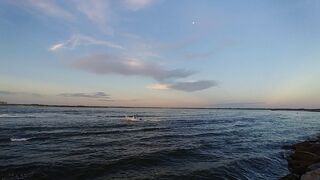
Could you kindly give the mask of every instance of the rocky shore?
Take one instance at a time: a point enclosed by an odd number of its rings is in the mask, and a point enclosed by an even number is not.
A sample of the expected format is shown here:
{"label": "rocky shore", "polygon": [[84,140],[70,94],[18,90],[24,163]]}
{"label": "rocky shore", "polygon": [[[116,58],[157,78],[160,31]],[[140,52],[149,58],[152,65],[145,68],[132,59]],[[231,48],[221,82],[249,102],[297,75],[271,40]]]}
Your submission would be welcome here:
{"label": "rocky shore", "polygon": [[314,140],[310,140],[288,146],[284,146],[284,148],[289,150],[290,148],[293,152],[289,156],[287,159],[288,161],[288,167],[290,172],[291,173],[280,179],[285,180],[299,180],[297,179],[306,180],[320,180],[320,136]]}

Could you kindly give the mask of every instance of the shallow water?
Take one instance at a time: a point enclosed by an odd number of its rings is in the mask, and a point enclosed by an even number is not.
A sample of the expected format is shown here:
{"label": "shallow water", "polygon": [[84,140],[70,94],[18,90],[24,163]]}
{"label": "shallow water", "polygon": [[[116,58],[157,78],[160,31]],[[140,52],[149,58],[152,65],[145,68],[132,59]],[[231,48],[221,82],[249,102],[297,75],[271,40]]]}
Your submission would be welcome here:
{"label": "shallow water", "polygon": [[[113,178],[126,179],[251,179],[277,179],[287,173],[287,164],[285,158],[285,152],[281,147],[316,135],[320,128],[320,113],[312,112],[304,112],[237,110],[187,109],[128,108],[82,108],[58,107],[7,106],[0,106],[0,179],[109,179]],[[143,120],[136,122],[129,122],[123,119],[124,115],[139,114]]]}

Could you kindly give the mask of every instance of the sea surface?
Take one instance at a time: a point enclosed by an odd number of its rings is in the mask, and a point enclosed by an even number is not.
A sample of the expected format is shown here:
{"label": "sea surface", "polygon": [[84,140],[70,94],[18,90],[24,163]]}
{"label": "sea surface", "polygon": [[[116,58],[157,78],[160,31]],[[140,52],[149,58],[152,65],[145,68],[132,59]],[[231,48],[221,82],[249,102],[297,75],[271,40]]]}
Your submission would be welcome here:
{"label": "sea surface", "polygon": [[[286,156],[289,150],[283,150],[282,146],[317,136],[320,129],[320,113],[312,112],[279,111],[257,110],[225,110],[203,109],[173,109],[151,108],[104,108],[17,106],[0,106],[0,179],[134,179],[275,179],[288,174]],[[142,117],[142,121],[130,122],[125,120],[123,116],[137,114]]]}

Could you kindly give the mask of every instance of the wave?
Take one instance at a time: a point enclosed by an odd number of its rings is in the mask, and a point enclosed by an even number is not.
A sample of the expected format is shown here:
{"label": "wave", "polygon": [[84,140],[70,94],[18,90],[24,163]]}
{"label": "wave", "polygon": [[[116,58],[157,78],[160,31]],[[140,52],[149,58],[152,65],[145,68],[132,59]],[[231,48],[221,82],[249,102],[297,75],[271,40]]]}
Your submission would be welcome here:
{"label": "wave", "polygon": [[169,128],[162,128],[158,127],[160,128],[148,128],[130,129],[115,130],[101,131],[102,130],[95,131],[91,131],[77,132],[79,131],[56,132],[38,133],[37,135],[50,138],[56,137],[57,138],[71,137],[82,136],[89,136],[96,135],[117,134],[132,133],[145,132],[152,131],[165,130]]}
{"label": "wave", "polygon": [[23,131],[27,130],[34,131],[45,131],[60,130],[62,129],[67,130],[71,129],[78,130],[82,128],[89,129],[104,129],[121,128],[130,126],[127,124],[115,124],[113,125],[99,125],[95,126],[89,125],[91,126],[85,126],[85,127],[80,125],[78,126],[47,126],[43,127],[37,126],[31,126],[6,128],[0,127],[0,130],[12,130]]}
{"label": "wave", "polygon": [[151,140],[168,139],[182,139],[195,138],[206,137],[223,136],[227,136],[227,134],[215,132],[204,132],[204,133],[186,134],[171,134],[157,135],[148,137],[144,137],[139,140]]}
{"label": "wave", "polygon": [[0,114],[0,118],[34,118],[41,117],[45,117],[47,116],[41,115],[39,115],[43,113],[31,113],[29,114]]}
{"label": "wave", "polygon": [[[51,139],[61,139],[68,138],[73,137],[71,138],[80,137],[84,137],[100,135],[115,134],[136,133],[141,132],[156,131],[160,130],[165,130],[168,128],[161,127],[163,128],[160,127],[156,128],[146,128],[132,129],[114,130],[100,131],[102,130],[94,131],[75,131],[49,132],[33,132],[35,133],[30,132],[26,135],[30,137],[29,138],[23,137],[1,138],[0,139],[0,143],[3,142],[8,142],[31,141],[43,141]],[[31,130],[28,128],[23,128],[23,130]],[[32,126],[31,128],[33,130],[34,130]],[[4,130],[2,129],[0,128],[0,130]],[[66,130],[68,129],[63,129]]]}
{"label": "wave", "polygon": [[19,137],[12,137],[10,138],[0,138],[0,143],[16,142],[21,142],[26,141],[33,140],[33,138]]}
{"label": "wave", "polygon": [[10,118],[23,117],[23,116],[15,114],[0,114],[0,118]]}
{"label": "wave", "polygon": [[57,117],[66,117],[67,115],[68,114],[64,114],[57,112],[27,112],[23,113],[19,112],[21,113],[11,113],[7,114],[9,113],[0,114],[0,118],[40,118]]}
{"label": "wave", "polygon": [[167,164],[174,163],[178,161],[186,161],[186,159],[190,157],[199,158],[202,156],[198,151],[198,147],[194,148],[184,148],[166,149],[148,153],[136,154],[132,156],[125,157],[115,160],[107,165],[111,168],[119,170],[123,170],[125,168],[129,168],[157,166],[161,164]]}
{"label": "wave", "polygon": [[[121,173],[123,175],[128,169],[131,173],[133,169],[147,170],[144,168],[155,167],[162,165],[168,165],[177,162],[184,162],[185,158],[197,156],[198,152],[194,149],[190,149],[176,148],[177,149],[166,150],[162,150],[150,153],[137,154],[130,156],[123,157],[118,159],[103,161],[91,162],[89,166],[86,164],[76,163],[74,164],[64,163],[57,165],[53,165],[49,163],[41,163],[37,162],[33,163],[29,163],[11,166],[4,166],[0,165],[0,172],[4,177],[8,177],[13,174],[21,175],[23,174],[25,178],[30,179],[39,179],[39,177],[57,177],[57,172],[64,177],[69,177],[65,179],[94,179],[95,177],[99,177],[111,175],[111,176],[117,173]],[[92,172],[89,174],[84,172]]]}
{"label": "wave", "polygon": [[[11,179],[12,174],[21,175],[27,179],[41,179],[54,178],[59,179],[59,177],[63,179],[125,179],[129,177],[136,177],[136,179],[240,179],[275,179],[274,177],[283,172],[276,169],[280,166],[275,164],[276,170],[273,165],[267,162],[267,166],[263,164],[265,158],[249,158],[245,160],[235,161],[228,161],[220,164],[220,163],[203,164],[202,166],[193,166],[192,161],[188,158],[199,155],[196,149],[190,149],[176,148],[178,149],[165,150],[132,156],[129,156],[109,161],[101,161],[91,162],[88,164],[79,162],[75,163],[42,163],[37,162],[33,163],[28,163],[11,166],[4,166],[0,165],[0,172],[5,179]],[[153,173],[155,169],[158,173]]]}
{"label": "wave", "polygon": [[27,141],[31,139],[32,138],[10,138],[10,141],[13,142]]}

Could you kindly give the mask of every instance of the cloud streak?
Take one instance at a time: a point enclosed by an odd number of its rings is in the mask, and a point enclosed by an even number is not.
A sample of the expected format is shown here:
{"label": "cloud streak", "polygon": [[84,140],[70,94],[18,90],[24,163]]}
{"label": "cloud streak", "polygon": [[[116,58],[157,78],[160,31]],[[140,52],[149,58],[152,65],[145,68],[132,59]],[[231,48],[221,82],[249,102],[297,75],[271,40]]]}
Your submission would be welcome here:
{"label": "cloud streak", "polygon": [[107,94],[103,92],[97,92],[93,93],[62,93],[57,95],[60,96],[65,97],[80,98],[100,98],[109,99],[111,98],[110,95]]}
{"label": "cloud streak", "polygon": [[188,70],[182,69],[171,69],[173,70],[166,69],[158,64],[153,62],[148,62],[140,60],[120,57],[108,55],[95,55],[97,56],[92,56],[76,60],[71,65],[72,67],[86,71],[98,74],[115,74],[129,76],[140,76],[149,77],[159,81],[171,80],[188,77],[196,72]]}
{"label": "cloud streak", "polygon": [[47,0],[27,0],[25,1],[13,1],[14,3],[18,5],[22,4],[22,6],[28,6],[35,10],[52,17],[56,17],[65,19],[69,20],[74,18],[74,17],[71,13],[67,11],[63,8],[53,1]]}
{"label": "cloud streak", "polygon": [[104,102],[110,101],[114,101],[109,94],[107,94],[103,92],[96,92],[94,93],[63,93],[56,95],[58,96],[68,98],[83,98],[90,99],[98,101],[106,101]]}
{"label": "cloud streak", "polygon": [[215,81],[205,80],[199,80],[201,81],[185,82],[177,82],[170,85],[171,90],[172,89],[179,90],[187,92],[191,92],[198,91],[210,88],[211,87],[217,86],[217,83]]}
{"label": "cloud streak", "polygon": [[151,5],[152,4],[156,2],[155,0],[124,0],[124,3],[125,7],[126,7],[131,10],[136,11],[144,8]]}
{"label": "cloud streak", "polygon": [[79,46],[86,46],[93,45],[100,46],[104,46],[115,49],[124,49],[122,46],[115,43],[109,41],[99,40],[89,36],[78,34],[74,34],[76,35],[73,35],[67,40],[63,42],[57,43],[50,46],[49,50],[52,51],[57,51],[64,48],[71,49],[73,49]]}
{"label": "cloud streak", "polygon": [[165,84],[158,83],[156,84],[152,84],[147,86],[148,89],[159,90],[168,90],[169,89],[169,85]]}
{"label": "cloud streak", "polygon": [[183,82],[173,82],[165,84],[161,83],[154,84],[147,86],[147,88],[157,90],[167,90],[171,89],[176,90],[187,92],[192,92],[199,91],[213,87],[217,86],[218,85],[217,82],[208,80],[199,80],[201,81]]}
{"label": "cloud streak", "polygon": [[0,93],[0,95],[29,95],[39,97],[43,95],[36,93],[23,92],[19,92],[5,91],[1,90]]}
{"label": "cloud streak", "polygon": [[80,12],[86,16],[89,20],[100,27],[104,32],[108,33],[112,33],[112,28],[107,26],[111,18],[111,11],[112,13],[109,3],[109,1],[105,0],[75,0],[74,3],[79,12]]}
{"label": "cloud streak", "polygon": [[119,10],[123,10],[123,9],[135,11],[143,9],[155,3],[158,0],[123,0],[119,1],[103,0],[76,0],[68,1],[46,0],[26,0],[22,1],[16,0],[6,0],[10,3],[28,10],[28,11],[40,13],[43,15],[48,16],[59,18],[66,20],[71,20],[75,22],[80,22],[80,20],[86,19],[94,25],[96,26],[103,32],[110,35],[113,34],[113,30],[114,22],[119,22]]}

